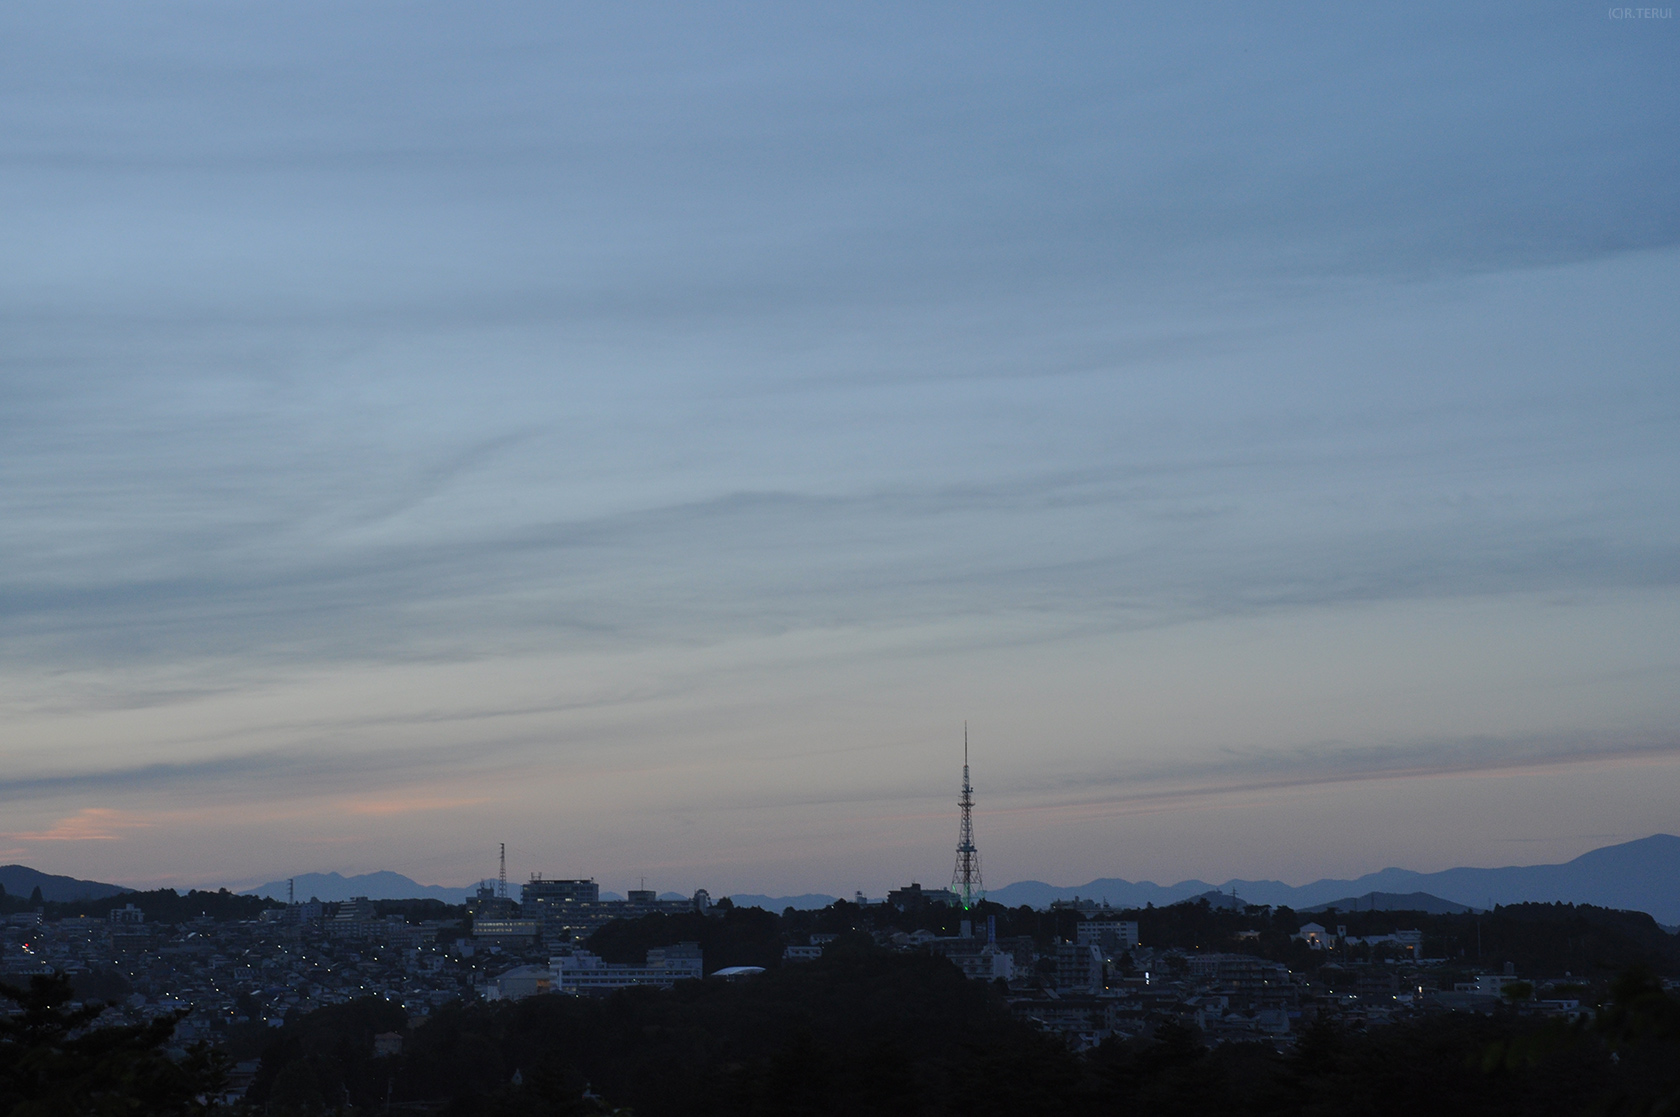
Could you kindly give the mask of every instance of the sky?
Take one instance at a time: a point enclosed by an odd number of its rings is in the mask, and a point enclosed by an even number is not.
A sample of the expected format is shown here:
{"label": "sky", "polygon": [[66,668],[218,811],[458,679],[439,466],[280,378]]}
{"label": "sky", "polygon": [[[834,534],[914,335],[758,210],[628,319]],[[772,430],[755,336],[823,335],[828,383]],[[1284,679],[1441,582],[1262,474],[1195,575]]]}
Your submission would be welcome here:
{"label": "sky", "polygon": [[606,889],[847,894],[950,879],[966,723],[985,881],[1311,879],[1383,869],[1545,863],[1680,825],[1680,25],[1589,3],[1352,5],[210,4],[9,5],[0,16],[0,860],[135,886],[249,885],[302,872],[396,870],[430,884],[492,876],[505,841],[511,877],[593,875]]}

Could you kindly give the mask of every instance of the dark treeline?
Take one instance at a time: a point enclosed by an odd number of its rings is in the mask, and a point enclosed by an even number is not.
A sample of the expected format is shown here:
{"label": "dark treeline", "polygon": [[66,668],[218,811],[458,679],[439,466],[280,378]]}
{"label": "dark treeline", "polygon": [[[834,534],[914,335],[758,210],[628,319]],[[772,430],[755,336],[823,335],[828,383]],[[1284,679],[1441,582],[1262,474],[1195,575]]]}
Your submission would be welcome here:
{"label": "dark treeline", "polygon": [[[38,895],[29,897],[0,893],[0,914],[40,910],[47,921],[79,917],[106,919],[112,910],[131,904],[143,911],[146,922],[171,925],[205,917],[218,922],[256,920],[263,910],[285,907],[284,901],[232,893],[225,888],[214,891],[191,890],[184,894],[171,889],[126,892],[118,896],[93,900],[66,902],[42,901]],[[464,905],[450,905],[435,899],[374,900],[373,911],[381,918],[399,914],[408,922],[463,919],[467,913]],[[335,902],[324,903],[322,912],[330,917],[341,905]]]}
{"label": "dark treeline", "polygon": [[[1648,914],[1569,904],[1523,904],[1502,906],[1481,914],[1437,915],[1413,912],[1331,912],[1304,914],[1287,909],[1251,906],[1236,911],[1199,901],[1102,913],[1101,917],[1138,921],[1141,944],[1158,949],[1250,953],[1288,964],[1293,970],[1310,971],[1330,960],[1384,960],[1385,952],[1360,946],[1332,956],[1292,937],[1304,923],[1314,922],[1332,929],[1344,925],[1350,937],[1364,937],[1408,929],[1423,932],[1423,957],[1446,959],[1465,970],[1496,969],[1510,961],[1521,973],[1607,977],[1639,964],[1667,976],[1680,976],[1680,937],[1667,933]],[[955,935],[960,920],[969,917],[982,934],[987,916],[995,917],[999,938],[1028,937],[1042,947],[1058,939],[1071,939],[1081,916],[1068,909],[1044,911],[982,903],[972,916],[939,906],[909,912],[840,902],[820,911],[784,911],[780,926],[790,937],[855,930],[928,930]]]}
{"label": "dark treeline", "polygon": [[378,900],[372,902],[377,915],[382,918],[397,915],[403,916],[407,922],[416,923],[425,921],[448,920],[463,920],[468,912],[464,904],[452,905],[436,899],[398,899]]}
{"label": "dark treeline", "polygon": [[257,919],[262,909],[283,906],[277,901],[235,894],[224,888],[212,892],[195,890],[182,894],[172,889],[127,892],[117,896],[94,900],[67,902],[40,901],[38,897],[0,896],[0,912],[11,913],[40,909],[47,921],[82,917],[106,919],[111,911],[132,904],[144,913],[146,922],[176,924],[198,918],[207,918],[217,921],[235,921]]}
{"label": "dark treeline", "polygon": [[786,940],[784,919],[758,908],[736,908],[725,905],[709,916],[693,912],[676,915],[654,914],[634,920],[617,920],[599,929],[588,941],[588,948],[610,963],[641,963],[649,949],[686,941],[700,943],[707,973],[721,968],[746,965],[770,968],[779,965]]}
{"label": "dark treeline", "polygon": [[249,1100],[270,1115],[319,1113],[338,1103],[374,1112],[388,1103],[471,1117],[590,1113],[626,1106],[641,1117],[740,1114],[1221,1114],[1579,1114],[1597,1111],[1651,1112],[1660,1099],[1680,1100],[1680,1007],[1653,978],[1629,977],[1600,1023],[1570,1029],[1517,1016],[1452,1015],[1353,1034],[1328,1023],[1310,1026],[1288,1055],[1260,1043],[1206,1047],[1195,1030],[1167,1024],[1146,1040],[1111,1041],[1083,1055],[1010,1016],[998,987],[965,980],[940,958],[883,951],[856,935],[836,943],[819,962],[783,968],[741,983],[688,982],[671,991],[628,990],[601,999],[543,995],[518,1002],[446,1006],[408,1034],[401,1055],[373,1057],[373,1036],[405,1028],[401,1010],[377,999],[336,1006],[292,1020],[266,1055]]}
{"label": "dark treeline", "polygon": [[[1070,939],[1081,917],[1070,909],[1038,910],[1025,906],[1011,909],[985,900],[970,912],[931,903],[904,911],[885,905],[860,906],[848,901],[839,901],[824,909],[812,911],[786,909],[781,916],[785,930],[794,935],[856,931],[906,931],[928,930],[945,935],[957,935],[962,921],[968,920],[977,932],[983,935],[988,917],[996,920],[998,936],[1006,938],[1027,937],[1043,945],[1065,938]],[[1132,918],[1115,912],[1115,918]]]}

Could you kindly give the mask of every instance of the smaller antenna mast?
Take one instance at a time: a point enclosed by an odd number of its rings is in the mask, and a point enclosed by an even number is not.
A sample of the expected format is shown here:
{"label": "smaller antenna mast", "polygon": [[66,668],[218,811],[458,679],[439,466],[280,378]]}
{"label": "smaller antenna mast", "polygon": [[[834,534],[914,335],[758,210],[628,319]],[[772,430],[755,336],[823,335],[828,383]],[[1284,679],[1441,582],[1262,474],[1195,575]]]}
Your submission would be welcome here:
{"label": "smaller antenna mast", "polygon": [[288,906],[295,905],[295,878],[288,878]]}
{"label": "smaller antenna mast", "polygon": [[500,859],[498,883],[498,898],[505,899],[507,895],[506,864],[505,842],[500,844]]}

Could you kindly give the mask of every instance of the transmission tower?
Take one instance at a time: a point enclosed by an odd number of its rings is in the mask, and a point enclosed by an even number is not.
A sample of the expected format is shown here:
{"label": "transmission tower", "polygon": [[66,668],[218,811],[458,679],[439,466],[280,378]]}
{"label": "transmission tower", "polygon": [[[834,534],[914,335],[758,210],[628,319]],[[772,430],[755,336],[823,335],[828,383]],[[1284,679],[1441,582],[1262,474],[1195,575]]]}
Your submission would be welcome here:
{"label": "transmission tower", "polygon": [[500,861],[497,894],[498,898],[506,899],[507,893],[505,843],[500,843]]}
{"label": "transmission tower", "polygon": [[967,725],[964,729],[964,758],[962,790],[959,805],[961,809],[961,824],[951,887],[957,894],[964,910],[969,909],[985,895],[979,857],[974,840],[972,821],[973,796],[968,760]]}

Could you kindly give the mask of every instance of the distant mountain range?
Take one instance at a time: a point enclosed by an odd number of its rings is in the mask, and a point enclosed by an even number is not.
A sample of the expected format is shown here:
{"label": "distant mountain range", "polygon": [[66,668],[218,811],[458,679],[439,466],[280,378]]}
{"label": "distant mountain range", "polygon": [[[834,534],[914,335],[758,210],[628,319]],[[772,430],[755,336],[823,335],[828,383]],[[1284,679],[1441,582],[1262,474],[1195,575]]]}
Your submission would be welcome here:
{"label": "distant mountain range", "polygon": [[[1169,885],[1104,878],[1065,888],[1038,881],[1017,882],[988,892],[988,899],[1010,906],[1046,907],[1056,899],[1086,898],[1120,907],[1161,906],[1202,896],[1217,904],[1228,903],[1233,889],[1242,902],[1291,907],[1302,912],[1336,909],[1417,910],[1446,913],[1524,902],[1571,902],[1647,912],[1664,924],[1680,924],[1680,837],[1662,834],[1595,850],[1562,864],[1497,868],[1457,868],[1428,874],[1391,867],[1353,880],[1324,879],[1298,887],[1275,881],[1230,880],[1219,886],[1193,879]],[[297,900],[341,901],[358,895],[374,899],[434,898],[455,905],[463,902],[475,888],[423,885],[397,872],[383,871],[347,877],[335,872],[302,874],[294,879]],[[46,874],[22,865],[0,866],[0,883],[10,895],[27,897],[38,885],[45,900],[68,901],[107,898],[132,890],[120,886]],[[788,896],[737,894],[730,898],[738,906],[757,906],[770,911],[819,909],[837,898],[820,892]],[[283,900],[287,897],[287,880],[277,880],[243,892]],[[617,894],[602,892],[602,899],[618,899]]]}
{"label": "distant mountain range", "polygon": [[115,885],[44,873],[29,867],[14,864],[0,867],[0,884],[8,895],[28,898],[38,886],[44,901],[71,902],[100,899],[119,895],[132,890]]}
{"label": "distant mountain range", "polygon": [[[365,897],[372,900],[435,899],[454,905],[462,904],[477,887],[476,881],[471,887],[451,887],[420,884],[401,874],[391,871],[378,871],[370,873],[346,877],[336,872],[300,874],[292,879],[296,901],[302,902],[313,899],[329,902],[343,901],[356,897]],[[285,901],[288,897],[288,880],[277,880],[240,893]]]}
{"label": "distant mountain range", "polygon": [[1017,882],[989,892],[987,898],[1006,905],[1044,907],[1056,899],[1088,898],[1120,907],[1162,906],[1215,891],[1229,895],[1233,888],[1244,902],[1307,910],[1330,905],[1352,908],[1355,898],[1404,896],[1419,893],[1469,909],[1524,902],[1571,902],[1647,912],[1664,924],[1680,923],[1680,837],[1663,834],[1594,850],[1563,864],[1497,868],[1457,868],[1431,873],[1389,868],[1351,880],[1323,879],[1297,888],[1278,881],[1229,880],[1218,887],[1196,879],[1167,886],[1106,877],[1077,886],[1059,887],[1036,881]]}

